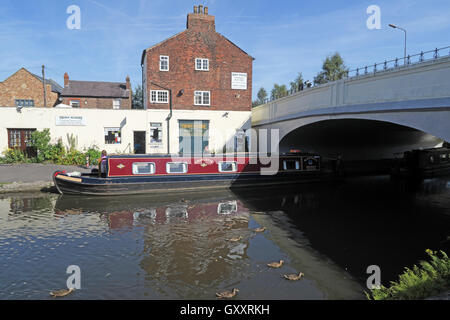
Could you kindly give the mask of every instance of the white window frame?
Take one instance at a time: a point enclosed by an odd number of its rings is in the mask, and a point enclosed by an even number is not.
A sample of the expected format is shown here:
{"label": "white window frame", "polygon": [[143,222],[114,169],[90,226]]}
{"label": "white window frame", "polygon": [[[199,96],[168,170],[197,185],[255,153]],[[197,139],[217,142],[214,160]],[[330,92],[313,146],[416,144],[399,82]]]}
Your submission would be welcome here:
{"label": "white window frame", "polygon": [[[210,106],[211,102],[211,96],[210,91],[194,91],[194,105],[209,106]],[[207,93],[208,93],[208,103],[204,103],[204,94]],[[201,98],[201,102],[197,104],[196,97],[199,95]]]}
{"label": "white window frame", "polygon": [[113,109],[120,109],[121,107],[121,99],[113,99]]}
{"label": "white window frame", "polygon": [[[205,58],[195,58],[195,70],[200,71],[209,71],[209,59]],[[201,68],[198,68],[197,62],[200,61]],[[204,67],[204,63],[206,61],[207,66],[206,70]]]}
{"label": "white window frame", "polygon": [[[162,71],[169,71],[170,68],[169,57],[170,56],[160,55],[159,62],[159,70]],[[163,69],[162,67],[162,63],[163,61],[167,61],[167,69]]]}
{"label": "white window frame", "polygon": [[[104,130],[109,132],[110,131],[115,131],[120,132],[119,141],[114,143],[107,143],[105,139],[105,144],[108,145],[121,144],[122,142],[122,136],[121,138],[122,132],[120,127],[105,127]],[[106,135],[105,136],[106,138]]]}
{"label": "white window frame", "polygon": [[[220,161],[218,164],[218,171],[221,172],[237,172],[237,162],[235,161]],[[224,163],[231,163],[232,165],[232,170],[230,171],[226,171],[222,170],[222,164]]]}
{"label": "white window frame", "polygon": [[[79,100],[70,100],[69,103],[72,108],[79,108],[81,107],[81,101]],[[79,105],[75,107],[73,105],[73,103],[77,103]]]}
{"label": "white window frame", "polygon": [[[150,90],[150,103],[161,103],[165,104],[169,103],[169,91],[167,90]],[[165,93],[166,95],[166,99],[165,101],[160,99],[160,93]],[[152,94],[153,92],[155,93],[155,97],[154,98]]]}
{"label": "white window frame", "polygon": [[[166,172],[169,173],[181,174],[189,172],[188,171],[188,163],[186,162],[167,162],[166,165]],[[170,169],[170,165],[172,164],[183,164],[184,168],[183,167],[183,172],[171,172]]]}
{"label": "white window frame", "polygon": [[[132,169],[133,175],[150,175],[155,174],[156,168],[156,164],[153,162],[133,162],[132,165]],[[150,164],[151,168],[151,172],[149,173],[140,173],[135,170],[135,168],[137,169],[135,165],[139,165],[140,164]]]}

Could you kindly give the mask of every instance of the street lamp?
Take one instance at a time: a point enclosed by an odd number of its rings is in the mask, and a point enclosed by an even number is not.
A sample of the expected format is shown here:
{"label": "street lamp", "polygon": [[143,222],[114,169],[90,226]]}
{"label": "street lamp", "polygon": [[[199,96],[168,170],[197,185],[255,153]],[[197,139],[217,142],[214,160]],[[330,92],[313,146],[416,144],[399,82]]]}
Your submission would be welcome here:
{"label": "street lamp", "polygon": [[389,24],[390,27],[396,29],[402,30],[403,31],[405,35],[404,42],[404,64],[406,67],[406,49],[407,35],[407,31],[404,29],[398,26],[391,24]]}

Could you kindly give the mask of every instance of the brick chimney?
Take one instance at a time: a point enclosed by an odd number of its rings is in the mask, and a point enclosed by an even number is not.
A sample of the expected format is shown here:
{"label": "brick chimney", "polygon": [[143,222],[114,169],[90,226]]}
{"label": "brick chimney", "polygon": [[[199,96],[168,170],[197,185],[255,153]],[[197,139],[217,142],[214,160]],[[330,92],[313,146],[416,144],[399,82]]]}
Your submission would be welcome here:
{"label": "brick chimney", "polygon": [[201,5],[197,6],[194,6],[194,12],[188,14],[187,19],[187,29],[193,29],[201,31],[215,31],[215,17],[208,14],[208,7],[204,7]]}
{"label": "brick chimney", "polygon": [[64,87],[67,87],[69,83],[69,76],[67,72],[64,74]]}
{"label": "brick chimney", "polygon": [[129,90],[131,89],[130,77],[127,75],[126,80],[126,89]]}

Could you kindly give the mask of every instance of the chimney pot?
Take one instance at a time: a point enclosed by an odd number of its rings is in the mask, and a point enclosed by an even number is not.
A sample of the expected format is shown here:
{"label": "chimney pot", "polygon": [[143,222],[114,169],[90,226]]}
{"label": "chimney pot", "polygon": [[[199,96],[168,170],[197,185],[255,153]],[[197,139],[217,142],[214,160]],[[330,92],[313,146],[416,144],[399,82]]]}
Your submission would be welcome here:
{"label": "chimney pot", "polygon": [[208,7],[205,6],[204,9],[204,14],[207,15],[208,15]]}
{"label": "chimney pot", "polygon": [[194,11],[192,12],[197,13],[197,6],[194,6]]}
{"label": "chimney pot", "polygon": [[203,12],[203,5],[199,5],[199,13],[202,14]]}

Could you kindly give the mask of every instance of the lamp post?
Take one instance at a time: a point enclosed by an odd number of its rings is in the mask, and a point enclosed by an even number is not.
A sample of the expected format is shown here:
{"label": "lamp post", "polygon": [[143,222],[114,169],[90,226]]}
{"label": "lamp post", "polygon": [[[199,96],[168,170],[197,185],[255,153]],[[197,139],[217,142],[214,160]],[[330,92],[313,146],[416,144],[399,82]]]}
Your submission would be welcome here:
{"label": "lamp post", "polygon": [[170,110],[169,114],[166,119],[167,123],[167,154],[170,155],[170,121],[172,117],[172,90],[159,85],[153,82],[149,82],[153,85],[163,89],[169,91],[169,106]]}
{"label": "lamp post", "polygon": [[406,50],[407,36],[407,31],[405,29],[395,25],[391,24],[389,24],[390,27],[396,29],[398,29],[404,32],[404,64],[406,67],[406,52],[407,48]]}

